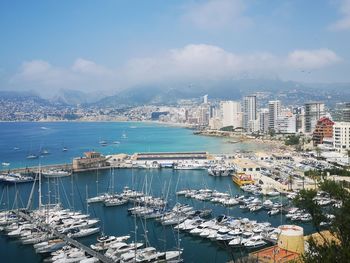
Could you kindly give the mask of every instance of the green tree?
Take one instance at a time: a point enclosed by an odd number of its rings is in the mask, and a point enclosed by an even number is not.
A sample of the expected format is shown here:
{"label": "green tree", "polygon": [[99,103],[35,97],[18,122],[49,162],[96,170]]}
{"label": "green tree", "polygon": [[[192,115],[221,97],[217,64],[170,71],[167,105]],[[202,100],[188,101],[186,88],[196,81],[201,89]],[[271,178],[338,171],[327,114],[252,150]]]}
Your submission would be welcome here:
{"label": "green tree", "polygon": [[299,208],[303,209],[311,215],[312,219],[312,223],[321,238],[322,242],[311,237],[307,240],[308,244],[308,249],[302,256],[302,261],[307,263],[322,262],[328,263],[329,262],[350,262],[350,193],[335,181],[326,180],[320,184],[320,189],[328,193],[331,198],[343,204],[339,207],[329,207],[327,213],[334,214],[334,219],[332,219],[329,230],[330,232],[331,238],[327,237],[321,232],[320,223],[328,220],[325,214],[325,209],[320,206],[315,200],[317,192],[314,190],[301,190],[294,203]]}
{"label": "green tree", "polygon": [[317,187],[317,182],[321,179],[322,171],[314,169],[315,170],[309,170],[304,173],[304,175],[309,177],[314,181],[315,185],[315,190]]}
{"label": "green tree", "polygon": [[300,136],[296,135],[289,135],[285,141],[285,144],[288,145],[299,145]]}

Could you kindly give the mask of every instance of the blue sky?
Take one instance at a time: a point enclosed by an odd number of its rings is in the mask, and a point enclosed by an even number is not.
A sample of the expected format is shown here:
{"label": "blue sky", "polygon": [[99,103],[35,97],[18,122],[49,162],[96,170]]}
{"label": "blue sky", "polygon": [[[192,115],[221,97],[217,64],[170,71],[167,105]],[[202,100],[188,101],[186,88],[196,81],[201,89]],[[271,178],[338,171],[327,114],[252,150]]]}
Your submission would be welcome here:
{"label": "blue sky", "polygon": [[350,0],[209,0],[186,1],[176,0],[74,1],[64,0],[28,1],[2,0],[0,4],[0,30],[1,34],[0,63],[0,89],[15,89],[56,90],[60,88],[71,88],[91,91],[102,90],[115,90],[143,84],[162,84],[183,81],[193,82],[207,78],[211,80],[264,77],[307,82],[350,82]]}

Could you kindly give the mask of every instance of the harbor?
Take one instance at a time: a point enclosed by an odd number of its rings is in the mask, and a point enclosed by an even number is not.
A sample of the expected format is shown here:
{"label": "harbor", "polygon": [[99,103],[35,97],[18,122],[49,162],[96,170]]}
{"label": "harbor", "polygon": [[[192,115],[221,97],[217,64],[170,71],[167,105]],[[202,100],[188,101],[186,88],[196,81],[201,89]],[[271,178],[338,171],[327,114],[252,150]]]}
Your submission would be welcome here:
{"label": "harbor", "polygon": [[[11,263],[20,260],[14,252],[20,249],[30,262],[38,262],[53,258],[58,260],[69,256],[72,262],[118,260],[128,250],[118,250],[120,245],[154,257],[154,262],[166,255],[175,255],[185,262],[225,262],[248,256],[252,252],[276,244],[276,234],[280,225],[296,224],[303,227],[305,235],[314,232],[309,216],[302,211],[293,210],[292,200],[295,196],[295,190],[314,187],[314,181],[303,177],[303,172],[317,166],[329,164],[293,152],[277,151],[271,153],[260,148],[253,151],[239,150],[240,144],[230,144],[234,149],[227,153],[211,151],[207,149],[182,147],[173,151],[157,148],[153,151],[125,151],[113,145],[102,146],[96,150],[81,151],[72,156],[73,149],[63,152],[59,150],[36,160],[29,160],[30,165],[13,167],[9,166],[3,167],[2,174],[11,177],[9,181],[4,180],[0,183],[1,189],[1,209],[5,211],[20,211],[25,220],[34,223],[28,216],[32,216],[41,206],[45,218],[52,212],[47,208],[60,204],[61,208],[87,220],[95,220],[99,222],[83,231],[75,230],[57,234],[58,229],[39,228],[46,233],[56,233],[62,247],[52,254],[40,255],[33,246],[25,245],[7,236],[7,231],[0,233],[0,246],[6,248],[1,252]],[[70,161],[65,160],[62,164],[47,164],[46,159],[56,156],[71,154]],[[249,175],[249,184],[234,181],[234,175]],[[326,205],[337,205],[332,201],[320,195],[320,201]],[[129,132],[128,138],[121,142],[119,146],[131,144],[133,139]],[[32,176],[32,180],[28,181],[24,178],[9,175],[23,172],[23,176]],[[219,143],[220,138],[199,138]],[[29,199],[33,200],[30,210],[27,204]],[[61,218],[70,225],[72,219]],[[39,175],[41,175],[41,186],[39,195]],[[129,254],[128,258],[135,258],[135,253]],[[108,251],[109,242],[115,245]],[[42,206],[37,203],[41,195]],[[27,229],[23,229],[25,236],[29,233]],[[240,181],[247,178],[240,176]],[[102,243],[105,249],[101,250]],[[292,174],[294,181],[290,180]]]}

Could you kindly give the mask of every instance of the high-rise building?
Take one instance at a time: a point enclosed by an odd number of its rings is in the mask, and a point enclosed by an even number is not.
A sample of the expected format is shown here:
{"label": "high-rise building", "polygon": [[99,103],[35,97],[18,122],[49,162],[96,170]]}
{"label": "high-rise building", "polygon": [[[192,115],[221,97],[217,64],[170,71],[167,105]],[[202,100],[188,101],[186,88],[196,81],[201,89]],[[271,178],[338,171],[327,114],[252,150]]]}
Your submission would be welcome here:
{"label": "high-rise building", "polygon": [[340,152],[344,152],[350,149],[350,122],[335,122],[335,124],[333,126],[333,140],[334,144],[333,144],[335,149]]}
{"label": "high-rise building", "polygon": [[241,127],[242,127],[242,121],[241,106],[240,102],[232,101],[222,101],[221,103],[222,117],[222,123],[223,127],[229,126],[233,126],[234,128]]}
{"label": "high-rise building", "polygon": [[342,120],[345,122],[350,122],[350,102],[346,103],[345,103],[342,114]]}
{"label": "high-rise building", "polygon": [[322,117],[317,123],[315,129],[313,133],[313,140],[314,146],[316,146],[323,143],[324,138],[332,138],[333,136],[333,128],[334,122],[330,120],[330,119],[326,117]]}
{"label": "high-rise building", "polygon": [[296,115],[291,114],[289,115],[284,115],[277,117],[275,128],[274,128],[276,132],[285,134],[292,133],[292,134],[296,133],[297,130],[296,125]]}
{"label": "high-rise building", "polygon": [[251,95],[249,96],[245,96],[243,99],[243,127],[246,131],[251,132],[255,132],[251,130],[250,127],[255,127],[255,125],[251,125],[250,123],[257,120],[257,100],[255,95]]}
{"label": "high-rise building", "polygon": [[260,131],[264,133],[267,133],[269,129],[269,109],[265,108],[261,108],[259,114],[260,127]]}
{"label": "high-rise building", "polygon": [[311,102],[305,104],[305,116],[304,114],[305,122],[305,133],[312,133],[314,130],[316,126],[317,122],[320,118],[325,116],[325,112],[324,103],[318,102]]}
{"label": "high-rise building", "polygon": [[206,104],[208,103],[208,95],[207,94],[203,96],[203,103]]}
{"label": "high-rise building", "polygon": [[273,100],[275,101],[270,101],[268,102],[269,118],[269,128],[271,129],[275,129],[276,127],[277,118],[281,116],[281,104],[280,100]]}
{"label": "high-rise building", "polygon": [[198,110],[199,124],[203,125],[207,125],[209,122],[209,109],[208,105],[203,105],[198,108]]}

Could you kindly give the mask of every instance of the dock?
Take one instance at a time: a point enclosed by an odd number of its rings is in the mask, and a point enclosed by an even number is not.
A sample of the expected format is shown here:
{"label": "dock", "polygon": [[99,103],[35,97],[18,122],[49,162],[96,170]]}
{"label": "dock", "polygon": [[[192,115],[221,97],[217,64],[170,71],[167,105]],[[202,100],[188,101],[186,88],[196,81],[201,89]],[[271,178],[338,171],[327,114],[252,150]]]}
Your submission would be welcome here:
{"label": "dock", "polygon": [[98,259],[102,262],[105,263],[113,263],[114,261],[104,255],[93,250],[87,246],[65,235],[60,233],[56,230],[51,227],[50,225],[41,223],[42,222],[35,221],[27,214],[21,211],[14,211],[17,215],[17,216],[22,218],[26,220],[31,223],[39,225],[40,227],[49,233],[52,233],[57,237],[65,241],[66,243],[71,245],[84,251],[89,255]]}
{"label": "dock", "polygon": [[40,171],[39,170],[43,171],[44,170],[48,170],[52,169],[63,170],[72,171],[72,164],[67,164],[69,163],[65,164],[58,164],[46,165],[36,166],[26,167],[7,169],[2,169],[1,168],[0,173],[5,173],[9,172],[18,173],[36,174]]}

